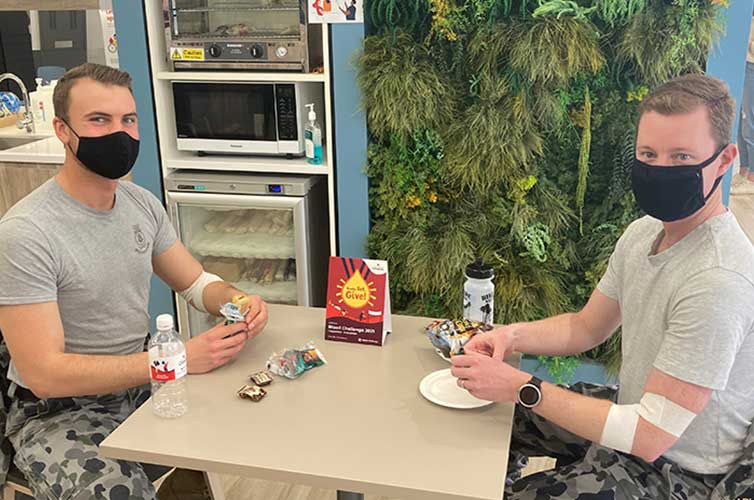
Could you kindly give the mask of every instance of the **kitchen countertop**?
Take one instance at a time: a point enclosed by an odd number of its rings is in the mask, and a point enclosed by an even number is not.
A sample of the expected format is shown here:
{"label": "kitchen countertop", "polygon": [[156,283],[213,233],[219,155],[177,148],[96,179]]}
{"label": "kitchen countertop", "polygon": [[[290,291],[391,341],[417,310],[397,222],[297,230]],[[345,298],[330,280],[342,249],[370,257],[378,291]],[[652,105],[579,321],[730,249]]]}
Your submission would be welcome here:
{"label": "kitchen countertop", "polygon": [[34,134],[30,134],[23,130],[19,130],[14,126],[8,127],[0,128],[0,138],[11,137],[17,137],[21,138],[26,137],[39,139],[32,142],[0,151],[0,162],[23,163],[52,164],[63,164],[65,156],[64,146],[52,132],[38,132]]}

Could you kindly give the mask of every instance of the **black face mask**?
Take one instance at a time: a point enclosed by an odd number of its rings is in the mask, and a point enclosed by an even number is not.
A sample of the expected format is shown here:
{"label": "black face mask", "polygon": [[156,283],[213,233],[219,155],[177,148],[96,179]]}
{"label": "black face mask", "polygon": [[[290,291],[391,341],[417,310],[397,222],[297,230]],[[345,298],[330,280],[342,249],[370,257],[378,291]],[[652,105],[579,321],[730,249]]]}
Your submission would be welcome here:
{"label": "black face mask", "polygon": [[124,131],[120,131],[97,137],[80,137],[67,122],[63,120],[69,128],[79,139],[79,144],[76,153],[69,147],[79,161],[87,168],[98,175],[111,179],[118,179],[126,175],[133,168],[139,151],[139,140],[134,139]]}
{"label": "black face mask", "polygon": [[702,170],[716,160],[726,146],[721,148],[710,158],[698,165],[670,166],[653,166],[634,158],[632,170],[632,188],[638,204],[647,214],[660,220],[667,222],[676,221],[690,216],[702,208],[715,191],[722,180],[722,176],[718,177],[709,193],[705,197],[704,192]]}

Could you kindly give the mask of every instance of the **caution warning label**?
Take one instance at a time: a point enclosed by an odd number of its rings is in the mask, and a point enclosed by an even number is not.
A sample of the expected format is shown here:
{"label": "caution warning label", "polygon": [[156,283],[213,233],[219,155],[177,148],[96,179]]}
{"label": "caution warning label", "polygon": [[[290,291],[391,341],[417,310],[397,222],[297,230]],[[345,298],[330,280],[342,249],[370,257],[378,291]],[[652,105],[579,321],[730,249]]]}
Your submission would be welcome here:
{"label": "caution warning label", "polygon": [[204,48],[184,48],[182,51],[182,59],[187,60],[204,60]]}
{"label": "caution warning label", "polygon": [[171,60],[197,60],[202,61],[205,59],[204,54],[204,48],[190,48],[172,47],[170,52],[170,56]]}

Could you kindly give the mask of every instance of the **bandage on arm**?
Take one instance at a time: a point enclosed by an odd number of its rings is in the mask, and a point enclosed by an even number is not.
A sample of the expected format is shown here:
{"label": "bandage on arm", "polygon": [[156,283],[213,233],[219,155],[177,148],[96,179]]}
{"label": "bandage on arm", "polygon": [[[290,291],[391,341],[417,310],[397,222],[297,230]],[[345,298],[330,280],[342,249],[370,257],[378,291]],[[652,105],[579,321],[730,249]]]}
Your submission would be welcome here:
{"label": "bandage on arm", "polygon": [[204,304],[203,295],[205,288],[210,284],[214,282],[223,281],[219,276],[203,271],[201,275],[194,281],[194,283],[185,290],[179,292],[179,295],[199,311],[207,312],[206,308]]}
{"label": "bandage on arm", "polygon": [[631,453],[638,424],[640,417],[665,432],[679,438],[697,415],[687,409],[660,395],[648,392],[642,396],[639,404],[627,405],[613,404],[609,411],[600,442],[604,446],[627,453]]}

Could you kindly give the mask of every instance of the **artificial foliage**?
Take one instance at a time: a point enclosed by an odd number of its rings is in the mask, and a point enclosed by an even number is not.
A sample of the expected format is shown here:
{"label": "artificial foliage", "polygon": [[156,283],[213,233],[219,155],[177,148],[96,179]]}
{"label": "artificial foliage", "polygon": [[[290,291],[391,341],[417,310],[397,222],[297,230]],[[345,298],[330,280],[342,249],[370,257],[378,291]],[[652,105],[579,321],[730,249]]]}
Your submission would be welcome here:
{"label": "artificial foliage", "polygon": [[[373,222],[367,249],[371,257],[387,259],[391,267],[391,295],[394,310],[436,317],[460,317],[464,267],[479,256],[496,269],[495,320],[500,323],[534,320],[582,308],[603,275],[615,243],[630,222],[640,216],[629,185],[638,105],[652,87],[677,75],[702,70],[711,46],[722,31],[723,0],[365,0],[368,34],[358,64],[370,137],[367,171],[370,178],[370,200]],[[616,372],[620,358],[620,339],[618,335],[589,353]],[[578,362],[573,358],[541,358],[557,380],[566,380]]]}

